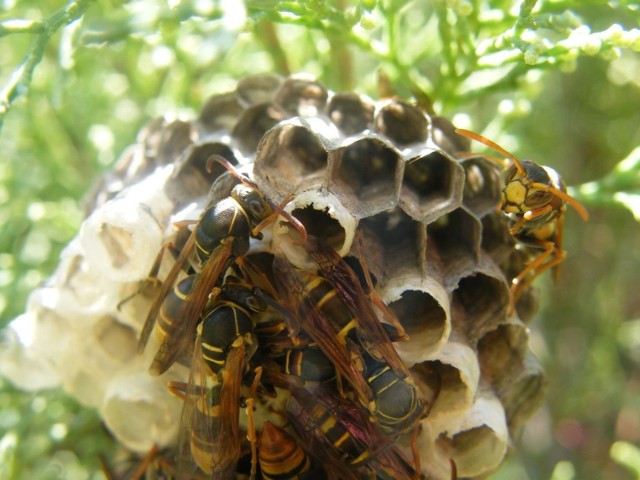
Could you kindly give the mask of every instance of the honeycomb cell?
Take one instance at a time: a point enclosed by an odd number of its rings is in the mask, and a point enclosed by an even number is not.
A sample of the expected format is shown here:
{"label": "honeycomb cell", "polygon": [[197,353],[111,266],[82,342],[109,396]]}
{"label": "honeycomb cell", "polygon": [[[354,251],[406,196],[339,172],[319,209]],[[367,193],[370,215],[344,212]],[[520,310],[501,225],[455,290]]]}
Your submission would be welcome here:
{"label": "honeycomb cell", "polygon": [[472,270],[478,264],[480,252],[480,245],[481,225],[478,219],[461,207],[441,217],[427,227],[428,242],[435,246],[440,257],[447,266],[447,287],[457,280],[456,278]]}
{"label": "honeycomb cell", "polygon": [[514,320],[508,323],[498,325],[495,329],[484,334],[479,340],[477,346],[479,359],[484,379],[491,383],[493,387],[499,391],[512,382],[522,369],[524,359],[527,353],[529,336],[526,326],[521,322]]}
{"label": "honeycomb cell", "polygon": [[429,414],[427,418],[431,421],[462,414],[471,406],[479,385],[480,370],[474,350],[461,340],[452,339],[443,346],[434,359],[422,362],[411,367],[410,371],[418,388],[419,397],[429,409]]}
{"label": "honeycomb cell", "polygon": [[178,207],[208,193],[212,184],[218,176],[227,171],[223,166],[216,162],[209,162],[211,155],[220,155],[233,165],[238,165],[238,160],[230,148],[225,144],[218,142],[208,142],[197,145],[193,145],[186,150],[176,162],[176,168],[166,187],[167,195],[175,202]]}
{"label": "honeycomb cell", "polygon": [[403,361],[409,366],[426,360],[433,357],[442,347],[449,337],[451,326],[448,295],[442,286],[432,278],[416,274],[408,276],[397,276],[392,278],[381,292],[381,296],[400,323],[404,328],[410,339],[408,342],[400,342],[396,344],[396,348]]}
{"label": "honeycomb cell", "polygon": [[460,279],[457,287],[453,293],[453,303],[461,307],[461,313],[465,331],[470,338],[475,341],[488,331],[494,329],[497,325],[505,320],[510,296],[508,287],[500,271],[491,262],[485,261],[470,274]]}
{"label": "honeycomb cell", "polygon": [[193,132],[191,123],[177,120],[164,125],[156,149],[156,154],[155,158],[158,165],[165,165],[174,162],[188,146],[193,143]]}
{"label": "honeycomb cell", "polygon": [[495,212],[499,208],[500,202],[500,192],[502,184],[499,170],[486,159],[479,157],[474,157],[463,160],[460,162],[464,169],[466,179],[463,194],[463,205],[470,211],[479,217]]}
{"label": "honeycomb cell", "polygon": [[439,150],[432,150],[409,160],[406,164],[400,197],[400,205],[409,215],[419,221],[430,223],[443,215],[461,206],[464,182],[464,170],[458,163]]}
{"label": "honeycomb cell", "polygon": [[400,146],[405,146],[413,143],[424,142],[427,138],[429,130],[429,120],[425,113],[418,108],[403,101],[393,100],[384,105],[376,112],[374,120],[374,129],[389,138],[395,143]]}
{"label": "honeycomb cell", "polygon": [[507,419],[509,429],[513,438],[518,437],[524,424],[539,408],[543,402],[548,385],[544,372],[537,358],[529,351],[524,360],[524,365],[512,382],[496,392],[503,403]]}
{"label": "honeycomb cell", "polygon": [[215,95],[209,98],[201,109],[200,114],[198,118],[197,125],[200,136],[203,137],[213,132],[220,131],[232,131],[244,109],[239,102],[235,92],[231,92],[225,94]]}
{"label": "honeycomb cell", "polygon": [[175,443],[180,423],[181,401],[172,395],[166,395],[168,377],[152,377],[140,366],[136,370],[133,363],[130,370],[116,377],[107,386],[103,401],[99,408],[100,414],[105,424],[117,439],[133,450],[142,454],[147,453],[155,444],[161,448]]}
{"label": "honeycomb cell", "polygon": [[362,219],[359,225],[362,238],[374,244],[367,252],[367,257],[371,257],[376,252],[385,252],[380,254],[382,261],[383,275],[381,279],[384,284],[389,276],[399,276],[403,274],[423,273],[426,262],[426,252],[427,242],[425,225],[412,219],[399,208],[394,208]]}
{"label": "honeycomb cell", "polygon": [[232,130],[232,135],[237,143],[241,151],[249,155],[254,153],[265,133],[281,121],[287,118],[285,114],[273,104],[266,103],[253,106],[245,110],[236,118],[237,122]]}
{"label": "honeycomb cell", "polygon": [[271,102],[276,92],[283,83],[283,79],[279,75],[271,74],[263,74],[246,77],[238,82],[236,89],[236,94],[239,102],[243,107],[247,108],[258,104]]}
{"label": "honeycomb cell", "polygon": [[[509,439],[505,413],[501,403],[489,389],[482,389],[479,393],[470,409],[462,416],[450,421],[435,439],[437,451],[444,455],[443,462],[451,458],[455,462],[458,476],[462,478],[474,477],[487,474],[495,470],[503,460],[506,453]],[[432,425],[433,430],[438,430],[438,425]]]}
{"label": "honeycomb cell", "polygon": [[354,93],[348,92],[333,95],[327,107],[327,114],[330,119],[339,129],[344,135],[349,136],[354,135],[370,128],[373,122],[373,118],[375,106],[372,101]]}
{"label": "honeycomb cell", "polygon": [[[358,220],[343,206],[338,198],[325,190],[314,189],[298,192],[293,200],[286,205],[285,210],[290,213],[302,223],[308,235],[312,235],[335,250],[339,255],[343,256],[347,254],[353,242]],[[299,268],[314,268],[315,264],[302,246],[298,245],[299,234],[286,218],[280,216],[272,229],[272,242],[274,250],[284,252],[290,262]]]}
{"label": "honeycomb cell", "polygon": [[261,142],[257,152],[254,167],[254,174],[257,184],[268,194],[282,198],[298,190],[307,184],[320,183],[326,174],[327,162],[327,150],[320,137],[312,131],[306,123],[299,118],[279,124],[265,135]]}
{"label": "honeycomb cell", "polygon": [[497,264],[501,264],[513,253],[514,241],[509,231],[507,223],[504,218],[498,215],[487,215],[482,218],[482,237],[481,246],[484,251],[488,253]]}
{"label": "honeycomb cell", "polygon": [[324,86],[312,76],[304,75],[294,75],[285,79],[279,90],[275,93],[274,102],[289,113],[295,116],[317,116],[325,107],[328,97],[328,92]]}
{"label": "honeycomb cell", "polygon": [[361,218],[374,215],[395,206],[398,200],[400,179],[402,178],[404,163],[397,151],[386,142],[376,137],[368,136],[356,139],[330,152],[329,161],[328,187],[356,217]]}
{"label": "honeycomb cell", "polygon": [[445,151],[446,151],[454,155],[460,152],[469,152],[471,147],[471,141],[469,138],[459,135],[455,131],[456,127],[446,118],[439,116],[433,116],[431,119],[432,128],[431,129],[431,137],[433,142]]}

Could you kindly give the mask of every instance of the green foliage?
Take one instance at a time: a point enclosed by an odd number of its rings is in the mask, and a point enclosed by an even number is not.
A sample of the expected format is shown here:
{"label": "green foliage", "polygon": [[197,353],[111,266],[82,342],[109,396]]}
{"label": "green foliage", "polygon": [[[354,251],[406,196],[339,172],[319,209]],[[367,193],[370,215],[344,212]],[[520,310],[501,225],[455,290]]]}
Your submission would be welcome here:
{"label": "green foliage", "polygon": [[[569,254],[560,284],[543,289],[542,297],[548,301],[534,326],[535,346],[550,375],[549,402],[522,436],[520,449],[497,478],[631,478],[638,473],[637,448],[640,428],[625,428],[625,422],[640,426],[639,383],[640,335],[635,335],[640,309],[637,292],[640,232],[626,208],[640,217],[640,110],[640,11],[636,1],[530,0],[360,0],[265,0],[227,1],[93,0],[20,2],[5,0],[0,15],[0,142],[3,159],[0,168],[0,326],[23,311],[27,294],[54,270],[60,250],[75,234],[83,216],[78,201],[100,171],[110,166],[144,123],[157,114],[193,115],[208,95],[228,89],[240,77],[265,71],[314,73],[333,90],[351,89],[377,96],[380,70],[385,73],[398,96],[415,97],[423,106],[493,138],[506,148],[557,168],[569,183],[578,184],[571,192],[589,207],[592,218],[586,225],[568,212],[565,244]],[[96,453],[112,448],[96,417],[60,392],[24,394],[3,383],[0,392],[0,478],[99,478]]]}

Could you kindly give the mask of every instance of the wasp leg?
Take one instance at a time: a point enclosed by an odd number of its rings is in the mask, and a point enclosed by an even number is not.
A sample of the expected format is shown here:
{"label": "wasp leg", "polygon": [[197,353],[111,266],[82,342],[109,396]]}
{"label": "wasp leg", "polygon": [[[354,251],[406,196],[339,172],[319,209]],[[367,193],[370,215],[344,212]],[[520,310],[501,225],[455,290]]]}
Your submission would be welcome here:
{"label": "wasp leg", "polygon": [[154,445],[137,466],[133,472],[128,476],[128,479],[133,480],[141,480],[145,478],[145,474],[149,466],[158,454],[159,450],[157,446],[158,445]]}
{"label": "wasp leg", "polygon": [[361,240],[358,238],[357,246],[358,258],[361,263],[363,274],[368,291],[367,295],[372,303],[395,328],[397,333],[397,338],[392,341],[407,341],[409,338],[404,329],[396,317],[389,309],[375,289],[370,272],[362,254],[362,249]]}
{"label": "wasp leg", "polygon": [[513,279],[511,289],[511,304],[509,308],[510,313],[515,312],[515,305],[526,288],[542,273],[547,270],[560,264],[566,256],[566,252],[558,248],[554,241],[538,241],[537,244],[544,248],[543,252],[529,263],[526,267],[517,277]]}
{"label": "wasp leg", "polygon": [[530,221],[535,219],[548,213],[554,209],[550,205],[546,205],[546,206],[531,210],[527,211],[509,230],[511,235],[516,235],[523,229],[524,225]]}
{"label": "wasp leg", "polygon": [[419,478],[421,470],[420,453],[418,448],[417,439],[418,434],[420,429],[420,423],[417,423],[413,429],[411,441],[411,450],[413,458],[415,472],[417,473],[415,478]]}
{"label": "wasp leg", "polygon": [[294,195],[290,194],[277,206],[273,205],[274,213],[270,215],[253,228],[250,236],[255,237],[260,234],[261,230],[274,221],[279,216],[284,217],[296,230],[301,237],[293,243],[297,245],[304,245],[307,239],[307,233],[303,224],[291,214],[285,211],[284,207],[293,199]]}
{"label": "wasp leg", "polygon": [[250,390],[250,398],[246,398],[246,411],[248,419],[248,429],[247,438],[251,445],[251,464],[250,479],[253,480],[256,475],[258,454],[257,456],[257,438],[255,424],[254,412],[255,398],[262,374],[263,368],[260,366],[255,369],[255,375]]}

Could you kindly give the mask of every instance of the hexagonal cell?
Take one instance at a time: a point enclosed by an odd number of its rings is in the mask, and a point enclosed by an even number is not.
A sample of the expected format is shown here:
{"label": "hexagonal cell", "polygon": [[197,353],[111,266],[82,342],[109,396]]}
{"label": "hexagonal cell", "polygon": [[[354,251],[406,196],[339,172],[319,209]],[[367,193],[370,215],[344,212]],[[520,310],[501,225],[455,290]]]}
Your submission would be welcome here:
{"label": "hexagonal cell", "polygon": [[512,236],[509,232],[508,223],[506,219],[502,215],[496,214],[490,214],[483,217],[481,221],[482,225],[482,235],[481,248],[485,251],[493,258],[496,263],[501,264],[510,256],[514,248],[514,240]]}
{"label": "hexagonal cell", "polygon": [[510,297],[509,290],[504,278],[496,268],[479,268],[471,274],[459,280],[458,286],[453,293],[453,303],[461,308],[455,311],[460,315],[454,315],[454,324],[460,326],[475,343],[484,333],[493,329],[499,324],[505,321]]}
{"label": "hexagonal cell", "polygon": [[435,116],[431,117],[432,124],[431,135],[433,142],[445,151],[455,154],[459,152],[466,152],[470,151],[471,145],[471,140],[468,138],[454,132],[456,128],[449,119],[439,116]]}
{"label": "hexagonal cell", "polygon": [[235,92],[231,92],[225,94],[213,95],[205,103],[200,112],[197,123],[202,135],[220,130],[225,130],[230,131],[236,124],[243,109],[239,102]]}
{"label": "hexagonal cell", "polygon": [[216,162],[212,162],[208,171],[209,158],[213,155],[220,155],[233,165],[238,165],[238,161],[232,151],[227,145],[217,142],[210,142],[191,146],[176,163],[176,169],[166,187],[167,194],[178,206],[192,201],[196,198],[207,194],[216,178],[227,171],[223,166]]}
{"label": "hexagonal cell", "polygon": [[329,163],[328,188],[340,198],[345,206],[358,218],[370,216],[393,207],[398,203],[399,187],[403,172],[404,162],[396,150],[385,142],[375,137],[369,136],[360,138],[331,152],[329,156]]}
{"label": "hexagonal cell", "polygon": [[436,453],[443,457],[439,462],[445,463],[450,459],[455,462],[457,473],[461,478],[477,477],[487,475],[496,469],[502,462],[506,454],[509,441],[509,436],[504,409],[498,398],[488,389],[481,389],[469,410],[459,417],[445,422],[437,422],[427,431],[428,443],[435,442]]}
{"label": "hexagonal cell", "polygon": [[481,157],[474,157],[460,161],[465,171],[465,182],[463,196],[463,204],[472,212],[480,217],[487,214],[493,213],[499,208],[500,200],[500,192],[502,185],[500,170],[493,164],[487,160]]}
{"label": "hexagonal cell", "polygon": [[427,235],[429,244],[428,248],[436,248],[439,256],[447,268],[447,287],[457,282],[457,276],[462,275],[475,267],[479,260],[481,225],[478,219],[461,207],[438,219],[427,227]]}
{"label": "hexagonal cell", "polygon": [[362,219],[359,226],[360,235],[375,246],[368,245],[367,252],[367,258],[379,251],[383,260],[383,277],[380,282],[385,283],[390,275],[397,276],[407,272],[416,273],[422,273],[426,260],[425,256],[426,250],[426,229],[425,225],[412,219],[399,208],[394,208]]}
{"label": "hexagonal cell", "polygon": [[476,355],[473,349],[461,341],[448,341],[434,359],[422,362],[411,367],[410,371],[418,389],[420,399],[429,407],[429,416],[427,417],[430,421],[462,414],[472,403],[478,389],[480,373]]}
{"label": "hexagonal cell", "polygon": [[448,338],[451,328],[449,308],[449,299],[446,291],[438,282],[431,278],[417,275],[394,277],[381,292],[381,296],[411,339],[407,342],[400,342],[396,344],[396,348],[403,361],[408,365],[422,362],[434,356],[442,347]]}
{"label": "hexagonal cell", "polygon": [[282,84],[283,80],[281,76],[274,74],[262,74],[246,77],[238,82],[236,89],[236,94],[239,102],[242,106],[247,107],[272,101],[275,94]]}
{"label": "hexagonal cell", "polygon": [[429,120],[425,113],[418,108],[403,101],[397,100],[389,102],[378,110],[375,115],[374,122],[374,129],[389,138],[397,144],[401,146],[407,145],[412,143],[423,142],[427,139],[429,128]]}
{"label": "hexagonal cell", "polygon": [[274,98],[274,102],[290,114],[304,116],[317,116],[324,108],[328,98],[328,92],[324,86],[312,76],[302,74],[300,75],[293,75],[286,78],[280,88],[276,93]]}
{"label": "hexagonal cell", "polygon": [[235,117],[237,122],[233,128],[232,135],[237,142],[241,150],[250,154],[254,152],[265,133],[279,122],[287,118],[287,115],[274,105],[266,103],[253,106],[242,112],[239,117]]}
{"label": "hexagonal cell", "polygon": [[[285,210],[290,213],[302,223],[308,234],[318,238],[326,245],[334,249],[339,255],[343,256],[347,254],[352,244],[357,225],[357,220],[341,203],[337,197],[325,190],[315,188],[300,192],[286,205]],[[274,251],[282,251],[291,263],[299,268],[308,269],[315,269],[317,265],[302,246],[298,245],[300,235],[285,217],[280,216],[273,226],[272,233],[272,244]]]}
{"label": "hexagonal cell", "polygon": [[156,147],[156,164],[163,165],[174,162],[188,146],[193,143],[193,132],[191,123],[177,120],[165,125],[160,134],[160,137]]}
{"label": "hexagonal cell", "polygon": [[462,198],[464,183],[464,171],[461,165],[447,156],[444,152],[436,150],[430,150],[419,156],[410,160],[406,163],[400,198],[400,204],[404,211],[417,220],[429,223],[460,206],[462,202]]}
{"label": "hexagonal cell", "polygon": [[529,351],[524,360],[524,365],[518,376],[506,385],[504,389],[497,392],[504,406],[508,424],[512,437],[517,438],[524,424],[540,407],[544,399],[548,383],[543,370],[537,358]]}
{"label": "hexagonal cell", "polygon": [[347,136],[354,135],[370,128],[373,122],[373,118],[375,106],[372,101],[364,97],[351,92],[334,94],[327,107],[327,115],[336,126]]}
{"label": "hexagonal cell", "polygon": [[295,192],[304,184],[321,182],[325,177],[327,165],[327,151],[322,139],[305,123],[299,119],[294,119],[288,122],[283,122],[268,132],[261,141],[257,151],[254,167],[254,174],[259,187],[268,193],[273,191],[282,198],[291,193]]}
{"label": "hexagonal cell", "polygon": [[520,372],[523,366],[523,362],[527,352],[529,336],[526,326],[521,322],[516,320],[499,325],[494,329],[484,334],[479,340],[477,346],[479,359],[483,378],[491,384],[498,392],[512,382]]}

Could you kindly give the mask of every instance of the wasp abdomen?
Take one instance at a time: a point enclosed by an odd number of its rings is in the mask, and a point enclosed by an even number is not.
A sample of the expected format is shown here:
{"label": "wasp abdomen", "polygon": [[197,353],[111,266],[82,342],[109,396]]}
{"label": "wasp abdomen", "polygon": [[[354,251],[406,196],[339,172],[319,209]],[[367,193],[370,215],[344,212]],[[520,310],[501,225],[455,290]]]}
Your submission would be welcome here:
{"label": "wasp abdomen", "polygon": [[308,347],[303,349],[296,349],[288,350],[279,360],[285,373],[299,377],[306,382],[317,382],[322,383],[334,379],[336,375],[334,366],[320,349],[312,347]]}
{"label": "wasp abdomen", "polygon": [[423,413],[424,408],[417,396],[417,389],[409,377],[401,378],[385,363],[378,362],[369,357],[366,361],[366,379],[371,388],[375,404],[373,414],[377,420],[380,427],[385,433],[392,435],[400,433],[415,423]]}
{"label": "wasp abdomen", "polygon": [[267,420],[263,425],[259,446],[259,462],[263,478],[267,480],[282,480],[299,478],[298,476],[308,471],[311,466],[310,458],[294,438],[281,429]]}
{"label": "wasp abdomen", "polygon": [[243,308],[238,305],[225,301],[208,313],[202,321],[201,334],[201,341],[203,356],[205,361],[212,371],[217,374],[225,365],[227,353],[237,339],[245,337],[248,334],[253,335],[253,322],[249,313]]}

